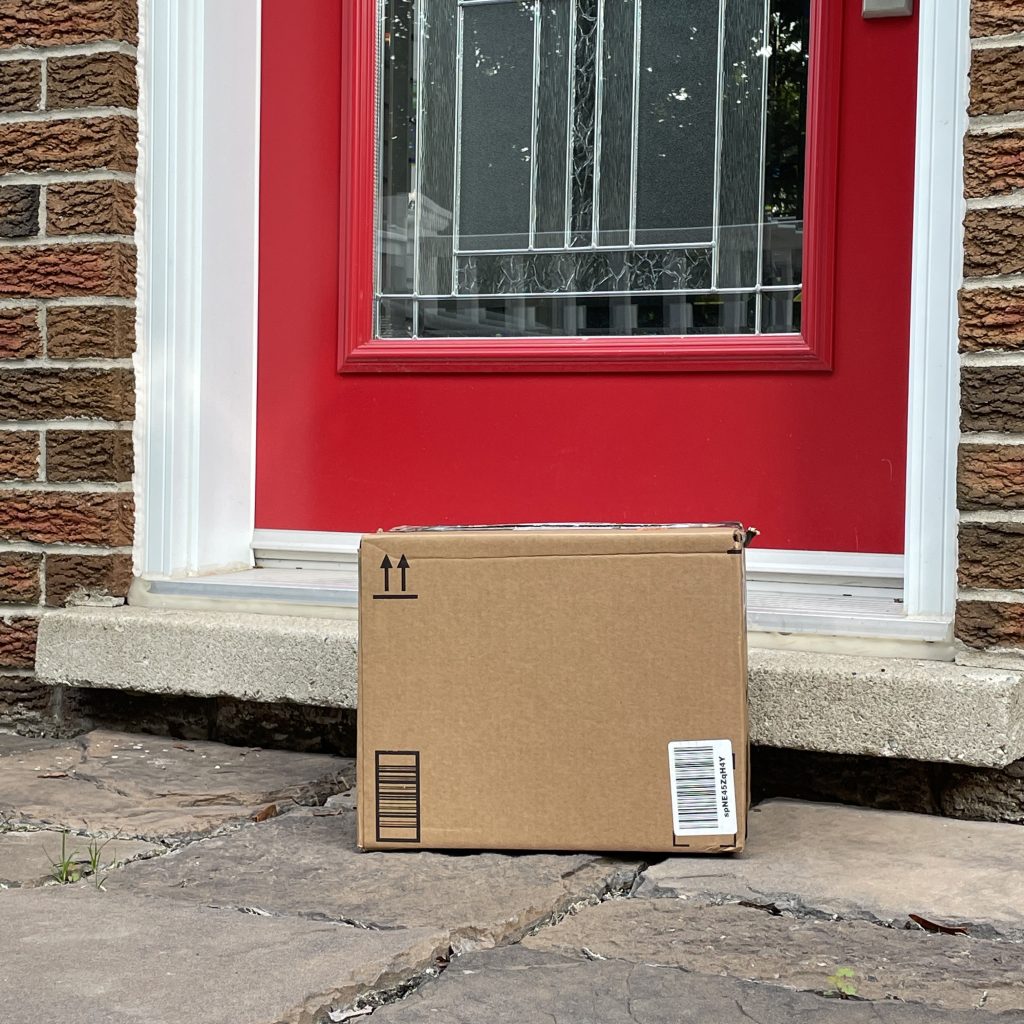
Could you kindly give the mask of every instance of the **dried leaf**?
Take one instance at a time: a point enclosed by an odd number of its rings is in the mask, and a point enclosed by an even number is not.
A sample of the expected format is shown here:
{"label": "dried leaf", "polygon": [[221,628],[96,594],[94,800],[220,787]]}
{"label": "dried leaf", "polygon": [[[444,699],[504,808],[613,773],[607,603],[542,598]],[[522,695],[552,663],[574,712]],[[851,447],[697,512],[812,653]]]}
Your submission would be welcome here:
{"label": "dried leaf", "polygon": [[257,823],[265,821],[278,814],[278,808],[276,803],[271,803],[252,816],[252,820]]}
{"label": "dried leaf", "polygon": [[930,932],[951,935],[961,934],[965,935],[969,934],[969,926],[965,925],[945,925],[931,921],[919,915],[913,914],[908,914],[909,918],[923,929]]}

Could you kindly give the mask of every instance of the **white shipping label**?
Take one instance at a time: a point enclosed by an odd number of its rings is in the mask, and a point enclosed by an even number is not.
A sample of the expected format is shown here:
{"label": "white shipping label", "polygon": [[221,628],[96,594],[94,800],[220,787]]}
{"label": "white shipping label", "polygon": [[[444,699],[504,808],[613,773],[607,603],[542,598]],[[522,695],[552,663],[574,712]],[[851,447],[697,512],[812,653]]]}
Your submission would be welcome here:
{"label": "white shipping label", "polygon": [[737,823],[733,752],[731,740],[672,741],[668,747],[674,830],[675,836],[732,835],[738,831]]}

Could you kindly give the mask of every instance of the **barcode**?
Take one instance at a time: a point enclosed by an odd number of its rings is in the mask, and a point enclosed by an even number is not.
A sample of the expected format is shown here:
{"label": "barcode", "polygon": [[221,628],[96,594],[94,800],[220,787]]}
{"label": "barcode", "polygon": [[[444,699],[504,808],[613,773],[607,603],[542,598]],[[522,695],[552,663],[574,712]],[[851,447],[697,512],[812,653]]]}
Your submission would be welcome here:
{"label": "barcode", "polygon": [[724,740],[674,742],[669,744],[669,762],[675,835],[730,834],[736,831],[734,771],[731,741]]}
{"label": "barcode", "polygon": [[378,841],[416,843],[420,842],[420,767],[418,751],[376,751],[376,836]]}

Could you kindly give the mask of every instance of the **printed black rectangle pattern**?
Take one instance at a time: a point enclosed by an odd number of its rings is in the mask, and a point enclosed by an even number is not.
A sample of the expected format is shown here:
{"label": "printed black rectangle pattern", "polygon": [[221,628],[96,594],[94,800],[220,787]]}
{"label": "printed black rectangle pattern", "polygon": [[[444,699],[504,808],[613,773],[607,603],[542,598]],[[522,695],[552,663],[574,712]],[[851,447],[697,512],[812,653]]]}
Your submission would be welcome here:
{"label": "printed black rectangle pattern", "polygon": [[376,816],[376,837],[378,842],[420,843],[420,756],[418,751],[375,751]]}
{"label": "printed black rectangle pattern", "polygon": [[675,791],[676,831],[679,835],[691,829],[715,829],[718,825],[718,790],[714,746],[710,744],[704,746],[672,747],[672,780]]}

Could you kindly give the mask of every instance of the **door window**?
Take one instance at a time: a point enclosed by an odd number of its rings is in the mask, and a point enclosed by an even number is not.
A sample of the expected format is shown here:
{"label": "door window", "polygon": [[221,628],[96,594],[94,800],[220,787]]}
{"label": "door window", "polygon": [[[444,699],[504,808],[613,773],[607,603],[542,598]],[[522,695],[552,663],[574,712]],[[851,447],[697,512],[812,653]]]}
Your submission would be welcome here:
{"label": "door window", "polygon": [[805,146],[810,32],[807,0],[380,0],[378,41],[375,336],[382,339],[600,337],[797,334],[801,331]]}

